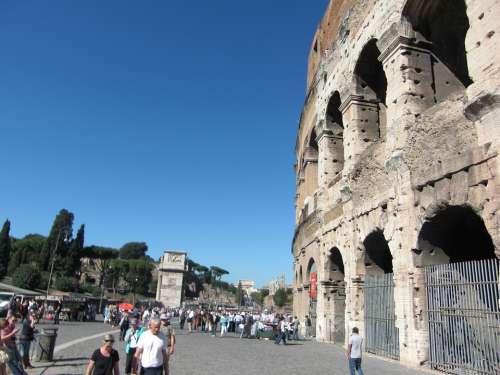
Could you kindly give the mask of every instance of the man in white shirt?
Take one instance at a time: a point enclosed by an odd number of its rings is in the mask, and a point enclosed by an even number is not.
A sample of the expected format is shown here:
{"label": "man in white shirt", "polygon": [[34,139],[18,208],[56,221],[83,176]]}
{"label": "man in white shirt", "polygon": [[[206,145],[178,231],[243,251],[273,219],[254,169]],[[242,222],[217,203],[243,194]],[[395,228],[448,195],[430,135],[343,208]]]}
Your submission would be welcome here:
{"label": "man in white shirt", "polygon": [[137,359],[141,359],[141,365],[144,370],[144,375],[162,375],[164,369],[166,375],[168,372],[167,338],[160,330],[161,322],[157,319],[152,319],[149,326],[149,330],[145,332],[140,336],[135,355]]}
{"label": "man in white shirt", "polygon": [[353,327],[352,334],[349,340],[349,342],[346,354],[346,356],[349,362],[350,374],[355,375],[355,372],[357,369],[358,375],[364,375],[363,371],[361,367],[362,347],[363,338],[359,335],[359,331],[357,327]]}

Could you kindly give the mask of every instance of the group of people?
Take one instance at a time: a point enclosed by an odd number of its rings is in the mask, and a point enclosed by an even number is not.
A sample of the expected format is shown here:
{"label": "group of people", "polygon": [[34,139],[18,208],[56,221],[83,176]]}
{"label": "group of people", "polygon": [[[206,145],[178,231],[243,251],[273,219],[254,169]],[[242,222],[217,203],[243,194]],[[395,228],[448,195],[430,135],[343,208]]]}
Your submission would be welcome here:
{"label": "group of people", "polygon": [[[169,357],[174,354],[175,342],[175,333],[170,324],[170,314],[164,311],[157,316],[153,316],[149,310],[146,314],[135,311],[123,313],[120,324],[127,324],[127,330],[119,336],[125,343],[125,374],[164,375],[169,375]],[[105,336],[101,347],[93,352],[87,368],[85,375],[119,375],[119,365],[120,357],[118,353],[113,347],[115,341],[114,336],[109,334]]]}
{"label": "group of people", "polygon": [[[0,319],[0,375],[6,375],[6,369],[7,365],[12,375],[26,375],[25,369],[32,368],[30,361],[30,348],[36,332],[36,317],[33,312],[28,310],[28,313],[22,317],[15,313],[9,312],[6,319]],[[17,326],[18,320],[21,318],[21,327]]]}
{"label": "group of people", "polygon": [[[225,311],[220,309],[205,309],[201,307],[194,307],[186,309],[182,309],[178,310],[180,329],[185,330],[186,324],[188,332],[206,332],[215,337],[218,331],[221,337],[227,336],[228,332],[239,333],[241,338],[260,338],[264,332],[272,332],[275,336],[278,343],[282,341],[286,344],[286,340],[299,340],[299,333],[300,321],[296,316],[268,313],[266,309],[263,313]],[[272,336],[268,334],[267,337]]]}

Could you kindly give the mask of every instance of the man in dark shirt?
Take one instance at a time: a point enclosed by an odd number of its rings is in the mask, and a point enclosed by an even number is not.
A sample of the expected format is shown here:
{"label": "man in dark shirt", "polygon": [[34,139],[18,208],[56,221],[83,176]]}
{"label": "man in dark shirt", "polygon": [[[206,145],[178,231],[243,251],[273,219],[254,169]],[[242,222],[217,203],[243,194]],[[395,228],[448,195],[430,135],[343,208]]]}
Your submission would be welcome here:
{"label": "man in dark shirt", "polygon": [[117,351],[113,349],[114,339],[113,335],[107,334],[104,338],[102,346],[98,349],[94,351],[89,362],[85,375],[119,375],[119,356]]}
{"label": "man in dark shirt", "polygon": [[30,313],[23,321],[21,331],[19,338],[19,348],[24,368],[33,368],[30,362],[30,354],[29,356],[30,351],[31,343],[34,339],[35,327],[35,320],[34,316]]}

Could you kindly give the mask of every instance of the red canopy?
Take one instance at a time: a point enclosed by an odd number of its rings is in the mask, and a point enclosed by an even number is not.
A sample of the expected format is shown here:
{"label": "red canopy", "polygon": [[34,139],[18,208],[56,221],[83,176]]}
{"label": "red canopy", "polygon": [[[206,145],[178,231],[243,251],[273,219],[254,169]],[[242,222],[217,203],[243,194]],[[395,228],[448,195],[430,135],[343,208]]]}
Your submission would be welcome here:
{"label": "red canopy", "polygon": [[133,310],[134,306],[132,304],[128,303],[122,303],[118,305],[118,307],[120,310],[127,311]]}

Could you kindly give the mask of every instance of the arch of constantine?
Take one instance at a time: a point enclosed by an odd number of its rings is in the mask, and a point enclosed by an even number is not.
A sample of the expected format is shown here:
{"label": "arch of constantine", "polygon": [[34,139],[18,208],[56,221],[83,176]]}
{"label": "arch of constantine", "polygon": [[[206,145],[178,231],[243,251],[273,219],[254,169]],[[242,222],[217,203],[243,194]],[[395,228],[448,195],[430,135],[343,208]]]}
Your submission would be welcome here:
{"label": "arch of constantine", "polygon": [[309,56],[307,91],[296,142],[296,227],[292,249],[294,261],[294,311],[302,319],[311,315],[317,340],[345,344],[353,327],[358,327],[365,338],[365,351],[417,366],[425,366],[452,373],[469,370],[491,375],[500,368],[498,332],[491,331],[493,326],[500,327],[498,283],[498,259],[500,255],[500,194],[498,153],[500,148],[500,2],[495,0],[332,0],[314,36]]}

